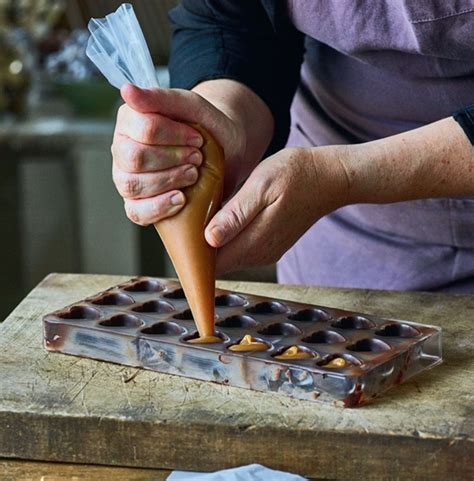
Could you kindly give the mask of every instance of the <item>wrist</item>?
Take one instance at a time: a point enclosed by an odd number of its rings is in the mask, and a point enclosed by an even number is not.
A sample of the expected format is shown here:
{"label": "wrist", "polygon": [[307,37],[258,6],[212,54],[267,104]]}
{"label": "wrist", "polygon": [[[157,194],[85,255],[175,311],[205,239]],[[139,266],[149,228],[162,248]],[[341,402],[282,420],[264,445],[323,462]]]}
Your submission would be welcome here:
{"label": "wrist", "polygon": [[324,205],[327,212],[317,213],[318,217],[351,203],[351,192],[350,177],[347,171],[346,159],[350,157],[350,150],[352,146],[340,145],[334,145],[304,149],[309,156],[309,160],[312,167],[313,184],[316,185],[318,194],[324,198],[318,204]]}
{"label": "wrist", "polygon": [[273,136],[273,117],[266,104],[250,89],[242,83],[228,79],[217,79],[202,82],[195,86],[192,90],[202,96],[224,114],[234,124],[233,142],[238,145],[237,149],[239,153],[236,167],[241,171],[241,181],[246,177],[262,158]]}

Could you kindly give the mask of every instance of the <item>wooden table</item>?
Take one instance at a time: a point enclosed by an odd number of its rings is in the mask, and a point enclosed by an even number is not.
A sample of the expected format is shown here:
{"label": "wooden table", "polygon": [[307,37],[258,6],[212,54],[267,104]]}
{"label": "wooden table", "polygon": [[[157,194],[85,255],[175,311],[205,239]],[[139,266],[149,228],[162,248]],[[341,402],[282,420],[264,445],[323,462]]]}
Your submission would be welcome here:
{"label": "wooden table", "polygon": [[[125,280],[125,277],[55,274],[48,277],[26,298],[0,327],[0,457],[45,461],[145,468],[211,470],[256,462],[315,478],[362,480],[404,479],[467,480],[474,479],[474,296],[300,287],[240,282],[221,282],[223,288],[338,307],[439,325],[444,329],[445,363],[388,393],[374,404],[357,409],[346,409],[176,377],[133,368],[47,352],[42,347],[41,318],[46,313]],[[11,474],[20,468],[27,472],[31,464],[3,459],[0,468]],[[150,477],[129,479],[162,479],[149,470]]]}

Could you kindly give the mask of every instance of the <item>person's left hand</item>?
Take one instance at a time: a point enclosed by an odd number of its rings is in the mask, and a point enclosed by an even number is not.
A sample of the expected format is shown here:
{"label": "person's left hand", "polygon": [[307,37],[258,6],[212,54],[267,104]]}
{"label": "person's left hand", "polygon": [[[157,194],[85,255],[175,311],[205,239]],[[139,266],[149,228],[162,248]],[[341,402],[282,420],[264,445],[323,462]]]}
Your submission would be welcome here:
{"label": "person's left hand", "polygon": [[345,204],[348,186],[346,173],[340,159],[341,150],[345,150],[343,146],[308,148],[288,148],[282,150],[260,163],[237,193],[222,208],[212,219],[206,229],[206,239],[211,246],[219,248],[217,260],[217,273],[220,274],[249,267],[274,263],[320,218]]}

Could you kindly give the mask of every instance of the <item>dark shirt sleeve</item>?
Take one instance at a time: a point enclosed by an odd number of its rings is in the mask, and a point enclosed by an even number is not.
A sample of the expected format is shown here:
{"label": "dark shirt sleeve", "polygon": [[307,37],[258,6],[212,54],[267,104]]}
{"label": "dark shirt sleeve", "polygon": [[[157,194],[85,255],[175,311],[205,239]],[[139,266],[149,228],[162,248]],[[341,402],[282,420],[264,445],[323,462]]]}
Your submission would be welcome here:
{"label": "dark shirt sleeve", "polygon": [[205,80],[225,78],[239,81],[249,87],[267,104],[273,115],[275,123],[274,137],[267,154],[283,148],[288,137],[290,122],[290,105],[298,83],[304,48],[304,35],[297,31],[291,23],[286,11],[286,2],[279,0],[183,0],[170,14],[173,30],[170,63],[170,78],[172,87],[190,89],[198,83]]}
{"label": "dark shirt sleeve", "polygon": [[456,111],[453,115],[454,119],[458,122],[468,138],[472,145],[474,145],[474,104],[473,104]]}

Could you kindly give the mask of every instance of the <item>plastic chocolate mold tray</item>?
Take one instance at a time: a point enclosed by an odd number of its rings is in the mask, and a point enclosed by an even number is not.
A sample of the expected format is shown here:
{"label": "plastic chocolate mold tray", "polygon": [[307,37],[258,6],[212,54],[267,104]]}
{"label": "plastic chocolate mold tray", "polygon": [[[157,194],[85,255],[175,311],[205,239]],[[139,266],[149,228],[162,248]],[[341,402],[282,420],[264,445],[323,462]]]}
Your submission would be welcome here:
{"label": "plastic chocolate mold tray", "polygon": [[[197,336],[196,327],[182,290],[177,282],[151,278],[134,278],[127,282],[48,315],[43,320],[45,346],[48,350],[122,364],[255,390],[274,392],[301,399],[341,403],[347,408],[363,404],[389,388],[441,362],[441,330],[436,327],[388,319],[326,307],[303,304],[216,289],[216,332],[223,342],[214,344],[194,344],[186,342]],[[250,352],[232,352],[228,347],[240,342],[247,333],[267,346],[267,350]],[[275,359],[293,345],[310,356],[303,360]]]}

